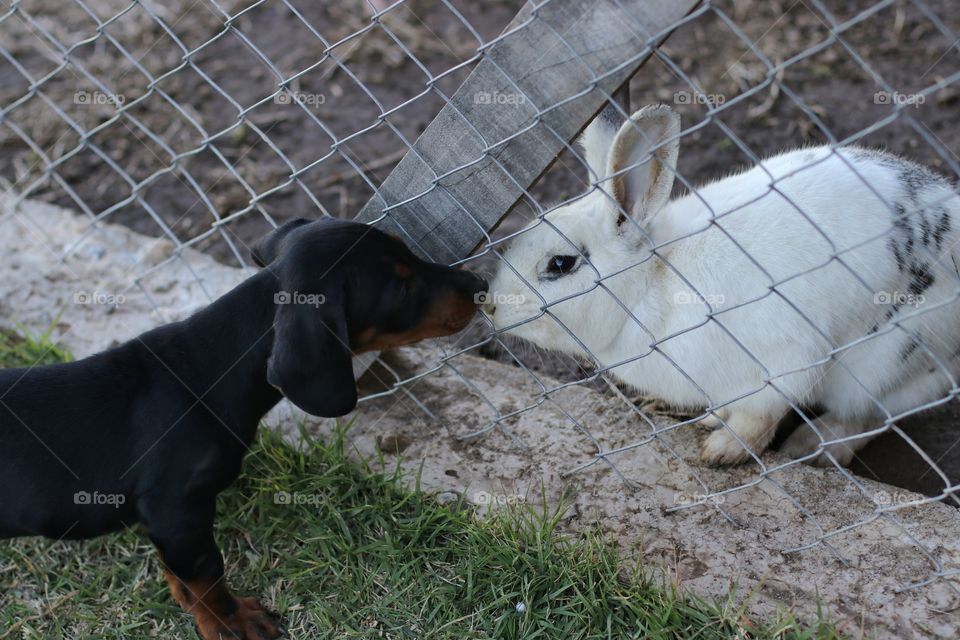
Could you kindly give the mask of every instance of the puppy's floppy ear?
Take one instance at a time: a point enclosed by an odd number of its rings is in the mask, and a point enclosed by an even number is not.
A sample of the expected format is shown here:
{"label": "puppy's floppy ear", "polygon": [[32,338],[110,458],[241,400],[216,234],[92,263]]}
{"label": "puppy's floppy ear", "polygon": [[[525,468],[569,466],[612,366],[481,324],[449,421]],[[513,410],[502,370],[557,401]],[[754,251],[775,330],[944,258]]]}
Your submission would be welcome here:
{"label": "puppy's floppy ear", "polygon": [[355,408],[358,398],[347,329],[342,292],[327,295],[320,304],[300,304],[289,296],[277,304],[274,328],[274,342],[267,369],[267,381],[277,388],[294,404],[309,414],[324,417],[344,416]]}
{"label": "puppy's floppy ear", "polygon": [[264,267],[274,261],[281,252],[284,241],[291,232],[299,227],[314,221],[303,218],[298,218],[289,221],[281,225],[256,242],[251,250],[251,256],[255,263],[260,267]]}

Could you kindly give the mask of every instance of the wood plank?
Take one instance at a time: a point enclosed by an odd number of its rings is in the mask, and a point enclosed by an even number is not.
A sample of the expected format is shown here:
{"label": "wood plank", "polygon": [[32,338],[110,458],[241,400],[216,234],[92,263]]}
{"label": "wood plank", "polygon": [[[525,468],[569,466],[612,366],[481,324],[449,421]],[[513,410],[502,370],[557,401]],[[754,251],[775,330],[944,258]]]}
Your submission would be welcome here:
{"label": "wood plank", "polygon": [[462,259],[478,246],[544,170],[605,104],[604,94],[590,88],[593,82],[610,95],[628,80],[650,55],[649,42],[664,40],[666,31],[698,4],[699,0],[550,0],[535,8],[527,3],[424,132],[357,216],[405,239],[420,255],[447,265]]}

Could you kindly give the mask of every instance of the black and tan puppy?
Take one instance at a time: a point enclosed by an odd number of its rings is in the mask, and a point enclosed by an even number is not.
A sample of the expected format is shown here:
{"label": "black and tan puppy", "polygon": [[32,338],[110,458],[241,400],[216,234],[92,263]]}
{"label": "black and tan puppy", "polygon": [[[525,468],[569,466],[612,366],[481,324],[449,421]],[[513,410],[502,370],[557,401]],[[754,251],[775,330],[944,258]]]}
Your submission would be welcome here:
{"label": "black and tan puppy", "polygon": [[0,538],[35,535],[70,539],[94,537],[140,522],[157,548],[174,598],[194,615],[203,639],[278,637],[279,623],[252,598],[235,598],[224,580],[223,559],[213,537],[216,496],[236,479],[261,417],[284,396],[310,414],[331,417],[349,413],[358,401],[351,363],[352,355],[461,331],[474,315],[476,294],[485,290],[486,282],[470,273],[420,261],[398,240],[366,225],[327,219],[291,221],[269,234],[253,251],[255,261],[265,268],[189,319],[152,330],[113,349],[73,363],[0,371]]}

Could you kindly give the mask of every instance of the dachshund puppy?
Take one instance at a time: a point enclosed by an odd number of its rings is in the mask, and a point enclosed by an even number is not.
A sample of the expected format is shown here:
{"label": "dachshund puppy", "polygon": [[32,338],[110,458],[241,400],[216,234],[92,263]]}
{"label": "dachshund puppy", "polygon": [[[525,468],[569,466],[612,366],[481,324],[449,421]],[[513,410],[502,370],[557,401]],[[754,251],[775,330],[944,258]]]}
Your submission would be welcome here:
{"label": "dachshund puppy", "polygon": [[213,536],[216,496],[236,479],[261,417],[284,396],[309,414],[331,417],[351,412],[358,400],[352,367],[353,355],[459,332],[474,316],[476,295],[486,290],[486,281],[470,273],[424,262],[412,254],[402,242],[367,225],[330,219],[300,220],[285,223],[257,244],[252,257],[264,269],[188,319],[157,328],[115,348],[73,363],[0,371],[0,538],[38,535],[58,539],[90,538],[140,523],[158,549],[174,599],[193,615],[204,640],[277,638],[282,632],[277,622],[254,598],[235,598],[224,580],[224,562]]}

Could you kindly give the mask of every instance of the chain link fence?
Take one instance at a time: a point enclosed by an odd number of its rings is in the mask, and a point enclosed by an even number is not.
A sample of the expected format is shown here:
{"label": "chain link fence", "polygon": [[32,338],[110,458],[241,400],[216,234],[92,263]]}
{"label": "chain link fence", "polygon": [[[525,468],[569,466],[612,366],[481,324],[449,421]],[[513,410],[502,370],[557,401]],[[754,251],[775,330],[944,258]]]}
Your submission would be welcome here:
{"label": "chain link fence", "polygon": [[[620,461],[628,452],[657,443],[701,488],[666,510],[713,509],[734,524],[726,498],[762,483],[816,524],[819,533],[782,550],[801,552],[880,520],[923,552],[931,571],[903,588],[943,583],[957,596],[957,570],[900,515],[936,501],[959,506],[957,476],[946,461],[957,431],[948,404],[958,392],[960,272],[954,259],[960,206],[952,183],[960,173],[956,116],[960,93],[960,23],[948,1],[653,2],[548,0],[538,4],[350,0],[336,3],[82,0],[1,1],[0,13],[0,181],[17,200],[41,199],[74,209],[88,219],[87,235],[113,222],[170,242],[169,257],[131,270],[131,290],[160,269],[191,268],[187,248],[199,249],[230,265],[249,267],[248,244],[284,219],[301,216],[356,217],[395,232],[425,257],[482,271],[495,282],[486,311],[465,334],[431,344],[435,356],[416,371],[401,371],[385,357],[372,370],[380,385],[364,401],[396,395],[430,413],[430,401],[418,398],[418,384],[443,370],[493,416],[475,424],[448,425],[467,442],[497,432],[526,447],[510,425],[574,385],[594,389],[593,402],[628,408],[636,428],[613,448],[593,436],[596,426],[555,405],[593,452],[586,461],[570,460],[569,474],[603,466],[630,484],[634,471]],[[871,509],[823,525],[777,473],[815,461],[868,500]],[[750,482],[724,486],[695,459],[674,450],[670,435],[705,421],[718,432],[708,462],[746,462],[757,467]],[[514,365],[529,379],[531,392],[517,391],[508,403],[485,397],[463,365],[476,355]],[[625,158],[607,165],[618,124],[632,114],[629,105],[666,104],[683,118],[678,129],[638,121]],[[640,215],[651,202],[645,190],[656,184],[686,202],[690,217],[662,216],[657,227]],[[729,192],[706,185],[785,149],[804,148],[787,163],[771,163]],[[859,476],[894,481],[908,457],[925,481],[909,486],[926,494],[872,491]],[[866,438],[883,434],[894,452],[888,460],[853,455]],[[901,426],[926,419],[943,445],[932,453]],[[687,414],[636,395],[623,379],[649,389],[685,387],[660,399],[689,408]],[[797,459],[764,451],[781,417],[802,435],[778,437]],[[573,139],[601,109],[594,147],[580,148]],[[822,412],[848,406],[856,427],[825,423]],[[603,252],[625,237],[627,258],[616,263]],[[613,221],[569,211],[617,209]],[[532,349],[511,332],[574,356]],[[50,260],[67,256],[85,240],[83,234]],[[856,148],[887,148],[912,162],[873,152]],[[630,277],[661,297],[634,291]],[[674,183],[643,173],[653,165]]]}

